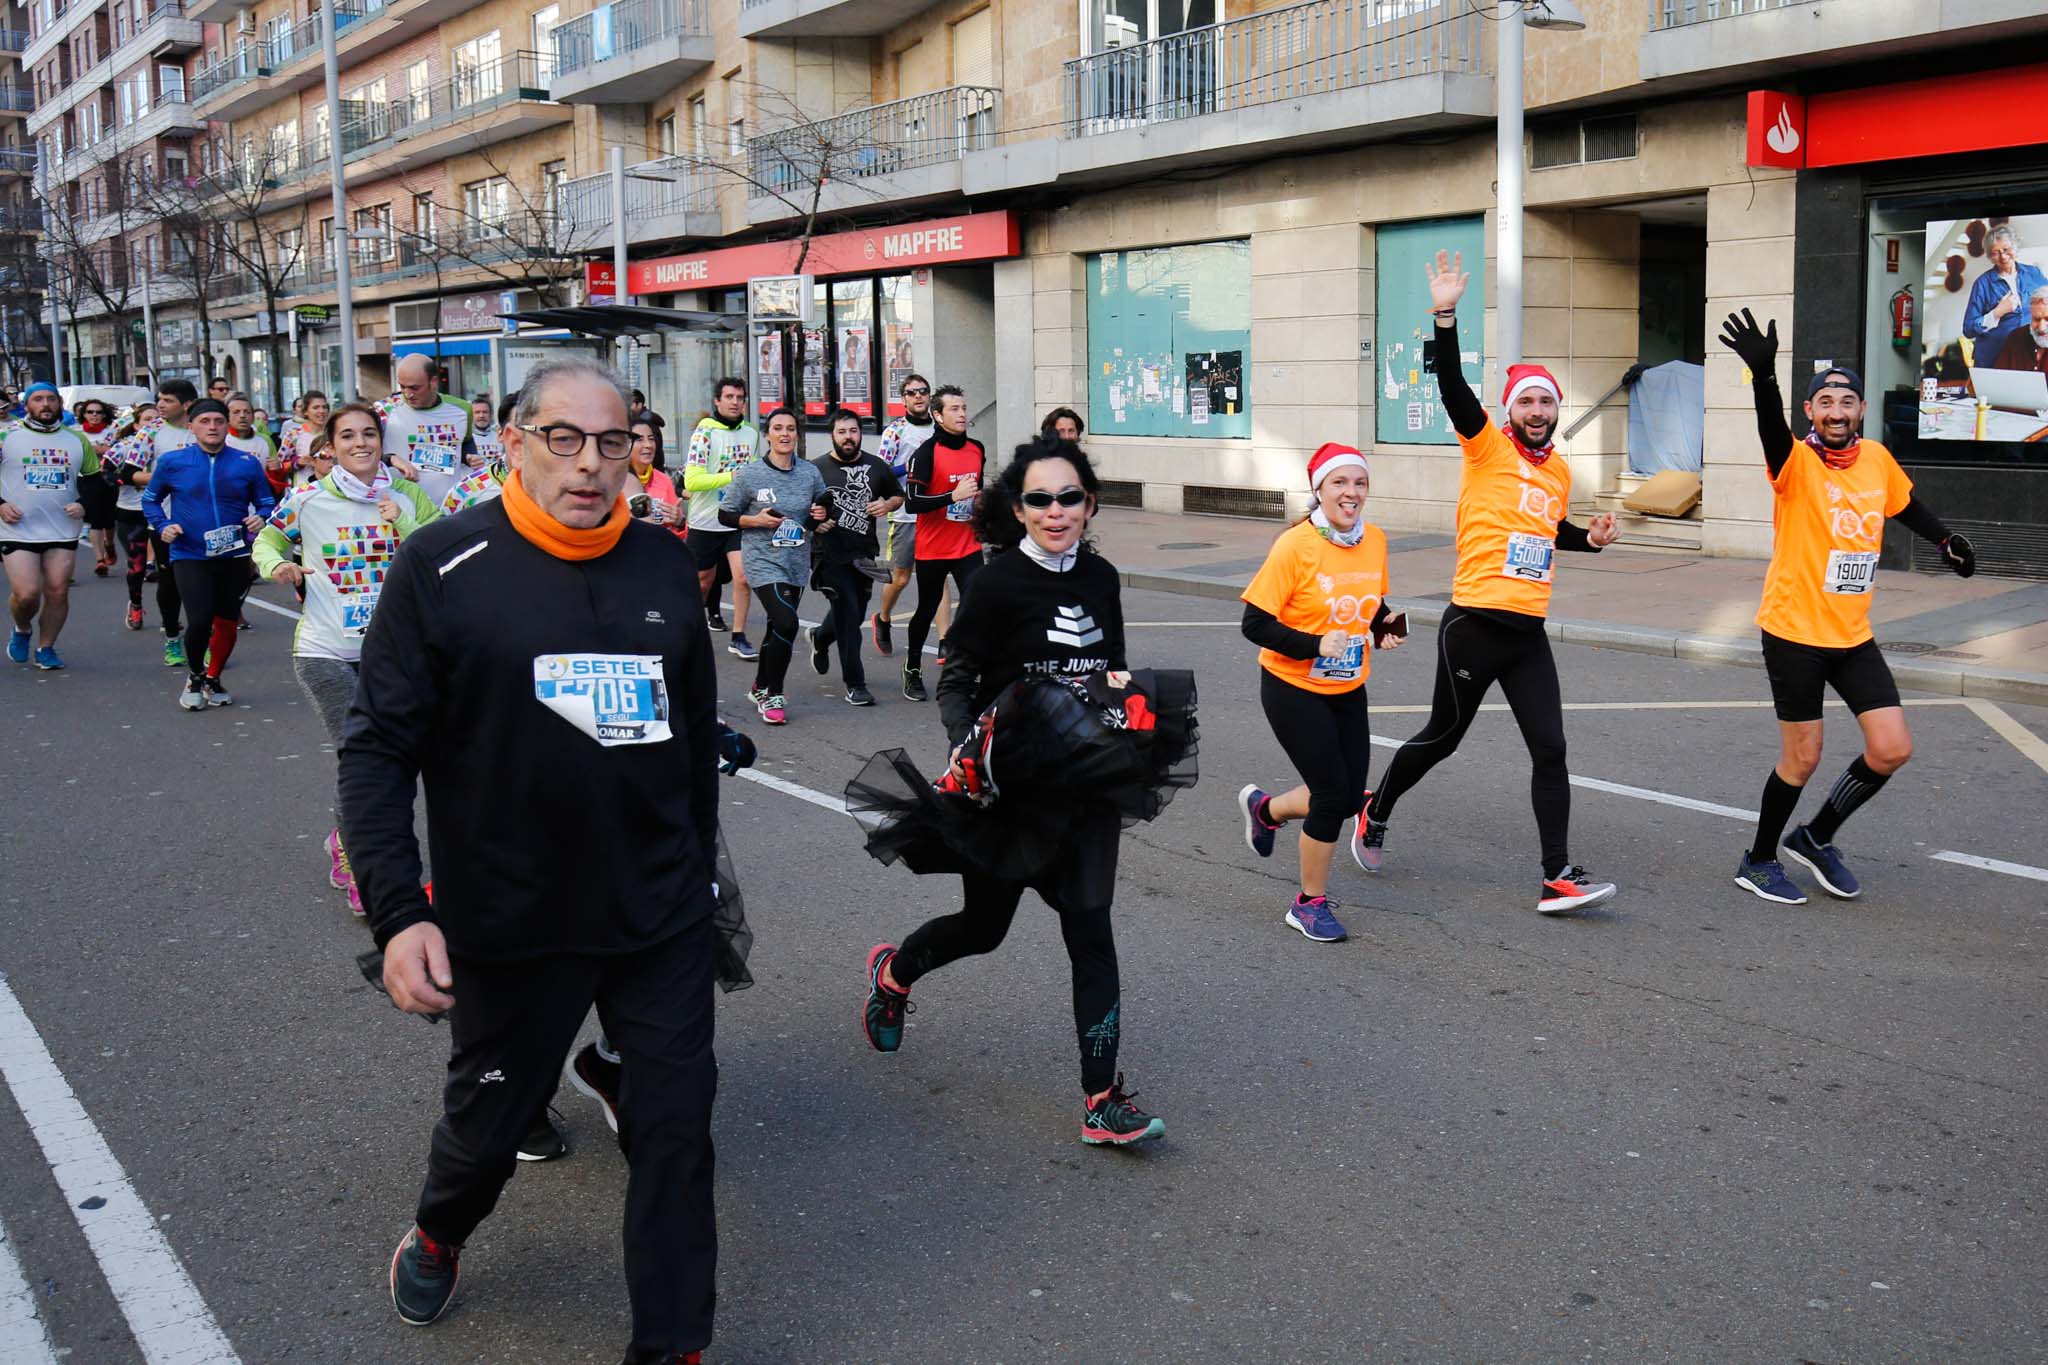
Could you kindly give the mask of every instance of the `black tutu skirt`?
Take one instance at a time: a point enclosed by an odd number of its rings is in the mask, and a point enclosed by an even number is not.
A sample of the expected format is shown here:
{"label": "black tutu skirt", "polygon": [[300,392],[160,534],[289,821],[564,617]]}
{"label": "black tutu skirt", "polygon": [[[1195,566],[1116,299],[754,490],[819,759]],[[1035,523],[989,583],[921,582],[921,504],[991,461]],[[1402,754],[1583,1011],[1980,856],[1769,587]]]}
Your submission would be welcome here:
{"label": "black tutu skirt", "polygon": [[947,775],[928,779],[899,748],[876,753],[845,789],[846,808],[866,831],[866,849],[885,865],[901,861],[916,874],[983,874],[1042,888],[1073,879],[1057,875],[1079,850],[1110,842],[1121,828],[1156,818],[1177,793],[1198,780],[1196,690],[1192,671],[1140,670],[1064,677],[1033,674],[1010,685],[982,712],[961,750],[975,779],[964,789]]}

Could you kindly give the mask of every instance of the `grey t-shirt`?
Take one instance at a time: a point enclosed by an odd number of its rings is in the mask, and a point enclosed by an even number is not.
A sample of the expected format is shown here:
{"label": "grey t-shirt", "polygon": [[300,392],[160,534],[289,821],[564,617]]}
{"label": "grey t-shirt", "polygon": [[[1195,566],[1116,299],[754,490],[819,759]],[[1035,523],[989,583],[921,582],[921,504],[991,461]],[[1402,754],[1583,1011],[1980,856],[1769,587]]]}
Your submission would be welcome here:
{"label": "grey t-shirt", "polygon": [[721,511],[744,515],[760,514],[772,507],[783,514],[783,521],[776,529],[746,528],[741,531],[742,568],[750,584],[785,583],[802,589],[809,582],[814,534],[807,519],[812,504],[828,495],[824,480],[814,465],[799,458],[788,471],[778,469],[766,454],[736,468],[720,502]]}

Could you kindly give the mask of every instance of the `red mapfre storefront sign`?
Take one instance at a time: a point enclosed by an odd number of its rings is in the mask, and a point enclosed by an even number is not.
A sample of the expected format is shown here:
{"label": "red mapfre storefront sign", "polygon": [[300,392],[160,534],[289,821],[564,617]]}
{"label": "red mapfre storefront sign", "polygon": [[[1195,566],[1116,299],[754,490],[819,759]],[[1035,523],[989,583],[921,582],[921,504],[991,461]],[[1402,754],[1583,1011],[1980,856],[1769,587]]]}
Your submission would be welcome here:
{"label": "red mapfre storefront sign", "polygon": [[2044,115],[2029,116],[2023,111],[2040,105],[2042,91],[2048,88],[2048,63],[1972,73],[1798,97],[1773,91],[1751,91],[1748,104],[1748,165],[1819,168],[2034,145],[2043,142]]}
{"label": "red mapfre storefront sign", "polygon": [[[1021,252],[1021,225],[1013,212],[999,211],[813,237],[801,267],[802,273],[823,277],[880,272],[1015,256]],[[801,243],[788,241],[727,248],[628,263],[628,293],[633,296],[742,285],[751,277],[796,274]]]}

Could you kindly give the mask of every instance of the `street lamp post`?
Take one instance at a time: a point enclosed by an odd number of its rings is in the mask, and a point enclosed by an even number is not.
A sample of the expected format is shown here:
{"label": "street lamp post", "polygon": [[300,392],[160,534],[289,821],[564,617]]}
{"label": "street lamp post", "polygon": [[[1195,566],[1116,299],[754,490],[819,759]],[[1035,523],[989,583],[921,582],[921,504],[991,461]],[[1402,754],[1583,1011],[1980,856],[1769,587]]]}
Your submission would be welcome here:
{"label": "street lamp post", "polygon": [[341,337],[341,398],[352,397],[357,383],[356,360],[356,337],[352,299],[352,285],[348,245],[348,227],[338,86],[338,61],[335,0],[323,0],[321,25],[334,230],[329,246],[334,256]]}
{"label": "street lamp post", "polygon": [[[613,303],[622,306],[629,304],[628,274],[627,178],[660,183],[673,183],[678,177],[667,171],[653,171],[641,166],[630,173],[625,168],[623,145],[613,145],[609,151],[610,194],[613,224],[612,243],[614,284]],[[620,335],[622,368],[630,377],[634,342],[630,332]]]}
{"label": "street lamp post", "polygon": [[1587,23],[1573,0],[1502,0],[1503,12],[1498,30],[1497,89],[1497,206],[1496,267],[1497,353],[1502,372],[1523,360],[1524,80],[1524,27],[1561,31],[1580,31]]}

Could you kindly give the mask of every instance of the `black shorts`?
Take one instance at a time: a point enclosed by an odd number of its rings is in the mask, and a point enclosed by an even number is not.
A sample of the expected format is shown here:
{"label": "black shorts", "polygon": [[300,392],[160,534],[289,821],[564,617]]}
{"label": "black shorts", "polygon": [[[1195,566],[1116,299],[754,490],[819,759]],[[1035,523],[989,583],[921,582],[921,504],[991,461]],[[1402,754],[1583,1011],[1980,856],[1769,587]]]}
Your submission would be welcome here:
{"label": "black shorts", "polygon": [[84,512],[84,521],[89,528],[99,530],[112,529],[118,491],[102,477],[89,475],[78,480],[78,498]]}
{"label": "black shorts", "polygon": [[713,570],[722,564],[727,554],[739,552],[740,547],[739,530],[709,530],[692,527],[685,542],[691,553],[697,570],[701,573]]}
{"label": "black shorts", "polygon": [[1765,669],[1769,677],[1776,714],[1781,721],[1794,722],[1818,721],[1822,718],[1824,690],[1831,687],[1854,714],[1901,705],[1900,695],[1887,663],[1874,639],[1848,649],[1815,647],[1786,640],[1766,631],[1761,634]]}
{"label": "black shorts", "polygon": [[78,551],[79,545],[77,540],[43,543],[0,541],[0,556],[21,552],[38,555],[53,551]]}

